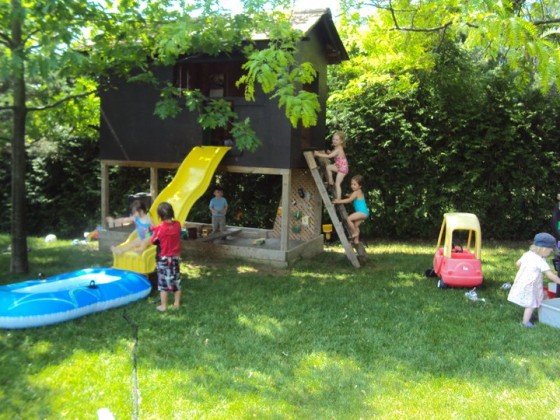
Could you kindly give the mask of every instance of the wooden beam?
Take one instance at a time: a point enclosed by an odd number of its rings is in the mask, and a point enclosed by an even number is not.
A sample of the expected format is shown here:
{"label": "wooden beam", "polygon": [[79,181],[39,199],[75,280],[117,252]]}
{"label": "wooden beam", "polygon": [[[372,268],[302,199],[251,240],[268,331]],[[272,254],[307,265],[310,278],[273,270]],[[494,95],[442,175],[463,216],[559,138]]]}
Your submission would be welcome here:
{"label": "wooden beam", "polygon": [[277,168],[255,167],[232,166],[228,165],[220,165],[217,169],[218,171],[232,173],[258,174],[271,175],[286,175],[291,171],[288,169]]}
{"label": "wooden beam", "polygon": [[[249,167],[230,165],[219,165],[216,171],[235,173],[255,174],[274,175],[284,175],[290,172],[290,169],[280,168],[256,167]],[[129,167],[144,168],[167,169],[177,169],[180,165],[180,163],[161,162],[141,161],[109,160],[101,160],[99,161],[108,166],[116,166]]]}
{"label": "wooden beam", "polygon": [[137,168],[146,168],[169,169],[177,169],[180,165],[180,163],[157,162],[139,161],[131,161],[109,160],[99,160],[104,164],[108,166],[136,167]]}
{"label": "wooden beam", "polygon": [[228,236],[233,236],[238,234],[242,232],[242,229],[234,229],[236,228],[232,229],[221,232],[214,233],[207,236],[198,238],[197,241],[204,242],[209,242],[217,239],[221,239]]}

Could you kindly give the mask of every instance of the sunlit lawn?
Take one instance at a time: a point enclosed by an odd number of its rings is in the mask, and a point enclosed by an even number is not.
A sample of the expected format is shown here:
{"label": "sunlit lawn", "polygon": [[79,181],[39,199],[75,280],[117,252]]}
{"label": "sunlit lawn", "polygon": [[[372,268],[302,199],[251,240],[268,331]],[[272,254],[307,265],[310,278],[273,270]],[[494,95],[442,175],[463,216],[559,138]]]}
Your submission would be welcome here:
{"label": "sunlit lawn", "polygon": [[[522,310],[506,301],[507,292],[499,288],[515,276],[515,261],[529,244],[483,244],[484,288],[477,293],[487,302],[470,302],[462,289],[437,289],[435,280],[424,278],[424,270],[430,266],[435,244],[370,243],[368,264],[359,270],[352,267],[339,247],[328,248],[317,259],[301,261],[288,270],[263,267],[238,260],[221,262],[186,257],[182,268],[186,275],[183,309],[162,314],[155,311],[155,294],[140,302],[57,325],[27,330],[0,331],[0,418],[95,418],[99,408],[108,408],[119,420],[137,416],[142,419],[237,418],[311,419],[406,418],[560,418],[560,330],[541,324],[531,331],[519,326]],[[61,241],[49,246],[37,238],[31,242],[31,275],[18,278],[9,275],[9,253],[1,254],[0,284],[36,277],[38,271],[50,275],[92,266],[110,266],[110,255]],[[0,251],[8,248],[8,238],[0,235]],[[138,344],[135,348],[134,325],[138,325]],[[134,359],[138,366],[134,377]]]}

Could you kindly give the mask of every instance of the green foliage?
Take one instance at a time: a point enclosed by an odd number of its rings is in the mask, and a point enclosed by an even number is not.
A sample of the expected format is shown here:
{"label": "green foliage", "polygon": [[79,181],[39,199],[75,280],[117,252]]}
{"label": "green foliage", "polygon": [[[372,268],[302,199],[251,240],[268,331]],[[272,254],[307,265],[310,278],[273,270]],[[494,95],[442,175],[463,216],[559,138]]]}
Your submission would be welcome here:
{"label": "green foliage", "polygon": [[185,100],[185,104],[188,110],[192,112],[202,112],[202,105],[205,99],[204,95],[198,90],[193,91],[184,91],[183,93]]}
{"label": "green foliage", "polygon": [[37,143],[30,150],[30,167],[27,182],[27,193],[29,214],[33,216],[27,219],[27,230],[35,235],[45,235],[49,233],[54,233],[61,238],[74,238],[83,239],[83,232],[92,231],[100,221],[99,165],[95,160],[98,155],[99,151],[97,142],[79,139],[67,139],[64,143],[56,144],[45,140]]}
{"label": "green foliage", "polygon": [[279,107],[285,106],[286,110],[286,117],[289,118],[291,123],[294,128],[296,127],[300,119],[304,127],[309,127],[317,124],[317,115],[321,109],[318,100],[318,95],[314,93],[305,91],[299,91],[295,96],[289,92],[293,90],[291,86],[286,86],[279,89],[276,95],[273,96],[279,96]]}
{"label": "green foliage", "polygon": [[558,178],[560,167],[553,151],[557,146],[559,99],[555,87],[558,64],[558,44],[554,32],[558,7],[545,7],[532,2],[463,2],[431,1],[419,3],[403,0],[389,3],[387,8],[378,7],[367,17],[352,16],[342,21],[343,32],[353,56],[351,61],[332,71],[330,100],[328,111],[330,128],[344,128],[351,138],[348,147],[352,170],[365,176],[369,187],[368,199],[375,214],[373,223],[363,228],[380,236],[413,237],[435,236],[443,213],[449,211],[475,212],[481,220],[484,237],[527,239],[539,230],[547,230],[556,190],[553,180]]}
{"label": "green foliage", "polygon": [[257,147],[261,145],[260,140],[256,137],[256,133],[254,131],[251,126],[250,118],[246,118],[244,121],[237,121],[232,124],[231,132],[235,139],[240,150],[247,150],[251,152],[255,151]]}
{"label": "green foliage", "polygon": [[84,35],[90,28],[106,18],[105,10],[98,3],[70,0],[66,1],[54,0],[47,2],[12,0],[9,6],[0,7],[0,112],[10,112],[9,122],[5,121],[6,125],[11,123],[10,137],[12,174],[11,179],[11,215],[12,257],[10,271],[23,273],[28,271],[28,266],[25,223],[26,219],[26,166],[27,118],[30,112],[36,112],[54,108],[70,100],[90,95],[95,92],[84,90],[89,84],[82,79],[92,70],[90,57],[78,45],[84,46]]}
{"label": "green foliage", "polygon": [[82,35],[92,23],[104,20],[103,10],[92,3],[71,0],[67,1],[53,0],[43,5],[39,2],[25,2],[21,8],[23,38],[25,42],[19,45],[15,44],[14,33],[11,31],[15,16],[10,5],[0,9],[0,24],[3,43],[0,41],[0,81],[4,84],[14,76],[18,63],[11,61],[19,56],[9,53],[18,50],[25,63],[25,74],[21,74],[27,81],[27,107],[32,108],[36,107],[41,108],[69,95],[80,95],[93,86],[83,77],[89,70],[89,56],[76,47],[84,40]]}
{"label": "green foliage", "polygon": [[245,85],[245,100],[255,100],[255,84],[259,84],[265,94],[273,93],[272,98],[278,98],[279,107],[285,107],[285,115],[290,121],[293,127],[297,127],[300,119],[304,127],[309,127],[317,124],[317,117],[320,107],[317,94],[301,90],[301,86],[311,83],[318,75],[310,62],[297,63],[295,55],[297,42],[301,36],[301,32],[293,30],[288,22],[280,20],[277,26],[272,26],[269,36],[270,40],[268,48],[257,50],[249,50],[247,61],[242,67],[248,72],[237,81],[237,85]]}
{"label": "green foliage", "polygon": [[[82,239],[84,232],[93,230],[101,221],[100,206],[100,168],[97,159],[99,152],[97,140],[80,139],[59,137],[56,141],[41,140],[29,146],[29,158],[28,175],[26,180],[27,202],[30,216],[25,221],[26,233],[37,236],[43,236],[49,233],[55,233],[59,238],[74,239]],[[145,168],[111,167],[109,172],[111,194],[109,206],[115,216],[127,216],[129,211],[128,206],[128,197],[139,192],[149,192],[150,178],[149,170]],[[5,165],[0,168],[0,182],[4,185],[10,185],[11,173],[9,166]],[[0,193],[0,201],[6,203],[6,211],[10,210],[9,189],[5,188]],[[160,170],[160,185],[166,185],[170,182],[169,171]],[[4,218],[0,223],[0,232],[10,232],[10,218]],[[4,161],[9,160],[9,155],[5,150],[1,156]]]}
{"label": "green foliage", "polygon": [[[358,9],[370,6],[362,14],[346,15],[342,20],[351,49],[366,51],[365,61],[373,65],[385,59],[387,67],[394,67],[394,63],[401,63],[404,71],[414,68],[425,68],[433,63],[431,52],[436,45],[449,39],[458,41],[463,49],[478,54],[485,60],[495,62],[511,71],[518,89],[535,88],[545,92],[554,87],[559,88],[559,47],[557,33],[559,3],[555,0],[548,2],[514,2],[478,1],[458,2],[454,0],[432,0],[420,2],[405,0],[386,2],[358,2],[350,0],[345,2]],[[374,73],[373,78],[380,74]]]}
{"label": "green foliage", "polygon": [[[157,64],[168,65],[175,63],[178,58],[198,54],[216,56],[230,54],[242,51],[247,60],[243,66],[246,72],[237,82],[237,86],[244,85],[246,100],[254,101],[257,87],[272,98],[278,98],[280,107],[285,107],[286,116],[295,128],[300,120],[305,127],[317,124],[317,114],[320,110],[317,94],[303,91],[301,86],[313,82],[317,73],[309,62],[299,63],[296,57],[296,45],[301,37],[301,32],[294,30],[285,13],[260,10],[257,2],[248,2],[245,6],[250,13],[233,16],[222,11],[211,9],[206,3],[202,16],[194,18],[185,10],[157,27],[160,29],[153,39],[146,40],[144,48],[150,50]],[[210,98],[203,98],[199,91],[183,91],[188,109],[200,112],[199,122],[204,129],[210,129],[217,126],[223,127],[225,116],[220,114],[224,107],[216,103]],[[181,96],[167,88],[162,90],[162,98],[155,111],[157,115],[163,118],[175,116],[180,110],[180,106],[172,104]],[[252,130],[237,130],[232,133],[239,150],[255,150],[261,143]],[[256,33],[265,33],[269,39],[268,47],[257,49],[251,40]],[[238,123],[238,114],[230,110],[227,114],[228,124]],[[283,4],[288,2],[261,2]],[[236,138],[237,133],[244,137]],[[246,121],[240,124],[245,125],[250,122]]]}
{"label": "green foliage", "polygon": [[181,112],[181,108],[176,96],[180,94],[179,90],[177,88],[168,85],[166,88],[162,89],[161,95],[162,99],[156,103],[154,114],[158,116],[163,119],[166,118],[171,117],[171,118],[176,116]]}
{"label": "green foliage", "polygon": [[[271,203],[271,197],[277,198],[281,197],[281,177],[277,176],[230,173],[222,173],[216,176],[214,182],[224,187],[224,196],[228,201],[227,225],[251,227],[267,229],[272,229],[279,203]],[[214,185],[211,185],[208,190],[193,207],[187,220],[198,222],[211,222],[208,208],[208,204],[213,195]]]}
{"label": "green foliage", "polygon": [[231,110],[231,103],[223,99],[217,99],[208,101],[204,108],[204,112],[200,115],[199,120],[201,126],[209,129],[222,128],[226,128],[231,120],[238,115]]}

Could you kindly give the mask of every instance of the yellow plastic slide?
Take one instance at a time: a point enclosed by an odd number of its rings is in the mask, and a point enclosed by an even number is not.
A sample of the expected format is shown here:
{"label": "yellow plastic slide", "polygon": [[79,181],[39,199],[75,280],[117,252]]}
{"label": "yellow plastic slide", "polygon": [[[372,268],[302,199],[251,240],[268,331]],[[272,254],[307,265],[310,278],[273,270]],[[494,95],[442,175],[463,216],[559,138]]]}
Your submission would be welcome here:
{"label": "yellow plastic slide", "polygon": [[[192,206],[203,194],[207,189],[218,165],[230,148],[228,147],[198,146],[193,148],[180,166],[174,178],[161,192],[154,201],[149,211],[151,217],[155,224],[160,223],[157,214],[157,207],[162,202],[169,202],[173,207],[176,219],[182,223],[185,221]],[[150,245],[142,254],[132,251],[128,251],[121,254],[113,254],[114,260],[113,267],[145,274],[155,271],[155,262],[156,246]],[[137,238],[137,233],[135,230],[120,247],[125,245]]]}

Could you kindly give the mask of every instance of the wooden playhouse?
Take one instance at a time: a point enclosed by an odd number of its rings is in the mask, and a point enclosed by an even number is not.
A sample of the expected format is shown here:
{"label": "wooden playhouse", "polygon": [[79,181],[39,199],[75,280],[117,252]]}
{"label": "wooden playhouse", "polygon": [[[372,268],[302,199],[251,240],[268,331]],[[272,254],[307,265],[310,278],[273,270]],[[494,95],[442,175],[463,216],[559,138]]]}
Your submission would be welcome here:
{"label": "wooden playhouse", "polygon": [[[208,97],[222,97],[230,102],[242,120],[249,116],[254,130],[262,142],[262,146],[254,152],[227,152],[215,172],[258,174],[282,177],[282,194],[277,199],[279,210],[274,225],[268,230],[242,229],[241,233],[216,243],[203,241],[184,241],[188,254],[198,251],[250,258],[284,267],[297,258],[316,255],[323,250],[321,192],[302,153],[307,149],[324,149],[326,137],[325,112],[327,97],[327,66],[346,60],[348,56],[336,29],[329,9],[294,12],[293,24],[305,34],[298,44],[298,53],[302,61],[310,61],[319,74],[310,88],[319,96],[321,107],[317,125],[309,128],[293,128],[276,101],[268,98],[261,92],[256,92],[254,103],[246,101],[241,90],[234,85],[241,74],[242,57],[186,57],[172,66],[155,68],[155,73],[160,80],[172,82],[179,87],[199,90]],[[115,80],[100,92],[101,112],[100,152],[102,221],[109,215],[109,168],[115,165],[150,169],[150,195],[155,198],[163,187],[158,185],[158,169],[177,169],[185,157],[197,146],[223,145],[224,133],[219,131],[204,131],[197,122],[197,115],[185,109],[176,117],[163,120],[154,115],[154,107],[159,98],[159,91],[152,86]],[[114,241],[121,241],[122,237],[109,230],[104,235]]]}

